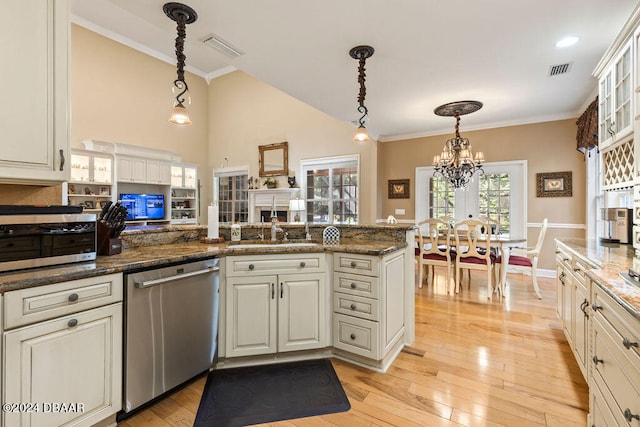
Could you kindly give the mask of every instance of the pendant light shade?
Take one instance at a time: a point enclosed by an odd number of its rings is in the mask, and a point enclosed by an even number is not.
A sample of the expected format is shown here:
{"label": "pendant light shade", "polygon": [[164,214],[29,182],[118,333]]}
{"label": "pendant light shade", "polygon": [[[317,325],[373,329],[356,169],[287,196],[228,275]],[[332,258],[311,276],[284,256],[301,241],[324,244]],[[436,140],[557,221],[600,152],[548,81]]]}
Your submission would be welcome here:
{"label": "pendant light shade", "polygon": [[173,109],[169,121],[170,123],[178,125],[192,125],[187,109],[181,104],[177,104]]}
{"label": "pendant light shade", "polygon": [[353,141],[356,142],[367,142],[371,141],[371,139],[368,134],[367,129],[363,126],[365,125],[360,125],[362,126],[359,126],[354,136]]}

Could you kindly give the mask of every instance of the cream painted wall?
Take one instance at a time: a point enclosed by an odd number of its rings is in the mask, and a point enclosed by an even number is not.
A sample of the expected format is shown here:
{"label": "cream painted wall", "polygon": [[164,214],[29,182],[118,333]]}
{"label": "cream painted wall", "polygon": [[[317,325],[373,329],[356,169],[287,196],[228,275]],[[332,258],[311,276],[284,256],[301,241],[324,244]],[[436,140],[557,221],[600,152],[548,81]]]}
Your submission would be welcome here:
{"label": "cream painted wall", "polygon": [[[586,219],[585,181],[586,173],[586,164],[581,153],[576,150],[576,130],[575,119],[564,120],[468,132],[464,132],[464,119],[461,124],[461,136],[469,138],[474,151],[483,151],[487,161],[527,160],[528,173],[527,180],[527,223],[541,223],[546,216],[553,226],[548,229],[540,262],[540,269],[554,269],[554,237],[585,237],[585,230],[577,227],[584,227]],[[453,136],[453,130],[451,135],[443,135],[399,141],[381,143],[379,155],[379,190],[382,199],[381,208],[382,218],[392,213],[400,220],[409,220],[413,222],[415,209],[415,167],[432,165],[433,156],[442,150],[445,140]],[[547,198],[536,197],[536,172],[573,171],[573,197]],[[389,179],[410,178],[411,199],[387,199],[387,183]],[[528,242],[531,247],[535,244],[539,231],[538,227],[529,227],[528,232]],[[401,216],[394,214],[396,208],[405,209],[407,215]]]}
{"label": "cream painted wall", "polygon": [[[374,223],[376,218],[377,188],[377,142],[357,144],[352,141],[355,128],[349,124],[339,121],[240,71],[236,71],[213,80],[210,85],[209,94],[210,130],[210,147],[209,162],[215,169],[226,164],[225,157],[229,159],[228,166],[250,166],[250,175],[257,177],[259,168],[258,159],[258,146],[268,144],[287,141],[289,148],[289,170],[300,182],[300,161],[304,159],[352,154],[359,154],[361,171],[360,220],[362,224]],[[287,187],[286,177],[279,177],[279,187]]]}

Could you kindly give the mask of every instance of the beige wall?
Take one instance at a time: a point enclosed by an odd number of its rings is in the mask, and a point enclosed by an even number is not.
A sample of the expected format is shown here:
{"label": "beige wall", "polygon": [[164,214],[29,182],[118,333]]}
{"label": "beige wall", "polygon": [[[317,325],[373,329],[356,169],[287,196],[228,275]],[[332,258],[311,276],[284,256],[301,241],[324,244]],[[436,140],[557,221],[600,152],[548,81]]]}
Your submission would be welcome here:
{"label": "beige wall", "polygon": [[[461,136],[469,138],[474,151],[483,151],[487,162],[515,160],[527,160],[528,173],[527,180],[527,223],[540,223],[546,217],[555,226],[548,229],[539,268],[553,269],[553,239],[557,237],[584,237],[585,231],[570,226],[584,226],[586,219],[585,183],[586,167],[582,154],[576,151],[576,130],[575,119],[565,120],[468,132],[464,131],[463,120],[461,127]],[[433,156],[442,150],[445,140],[453,136],[453,130],[451,135],[444,135],[381,143],[379,155],[379,179],[378,188],[382,198],[381,209],[382,218],[393,213],[399,220],[413,220],[415,209],[415,167],[432,165]],[[536,172],[573,171],[573,196],[557,198],[536,198]],[[389,179],[402,179],[409,178],[411,185],[411,199],[387,199],[387,183]],[[532,227],[528,231],[529,246],[534,245],[540,229]],[[406,212],[405,216],[395,215],[395,208],[403,208]],[[569,228],[562,226],[569,223]]]}
{"label": "beige wall", "polygon": [[[355,128],[349,124],[339,121],[240,71],[236,71],[213,80],[210,85],[210,130],[210,154],[209,163],[215,168],[220,167],[228,157],[228,166],[249,166],[251,176],[258,177],[258,145],[287,141],[289,148],[289,164],[290,174],[294,173],[300,183],[300,161],[304,159],[351,154],[359,154],[361,171],[360,222],[364,224],[373,223],[376,217],[377,189],[377,142],[357,144],[352,141]],[[279,177],[279,187],[287,187],[286,177]]]}

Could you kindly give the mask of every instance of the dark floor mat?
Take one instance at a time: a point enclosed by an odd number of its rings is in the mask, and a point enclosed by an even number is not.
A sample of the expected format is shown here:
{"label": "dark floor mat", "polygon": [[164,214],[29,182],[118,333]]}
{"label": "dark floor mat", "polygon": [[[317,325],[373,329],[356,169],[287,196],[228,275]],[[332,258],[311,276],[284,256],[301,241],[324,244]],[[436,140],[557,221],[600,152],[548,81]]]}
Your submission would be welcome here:
{"label": "dark floor mat", "polygon": [[316,360],[237,368],[214,370],[209,373],[193,427],[211,427],[242,426],[346,411],[350,409],[350,404],[329,359]]}

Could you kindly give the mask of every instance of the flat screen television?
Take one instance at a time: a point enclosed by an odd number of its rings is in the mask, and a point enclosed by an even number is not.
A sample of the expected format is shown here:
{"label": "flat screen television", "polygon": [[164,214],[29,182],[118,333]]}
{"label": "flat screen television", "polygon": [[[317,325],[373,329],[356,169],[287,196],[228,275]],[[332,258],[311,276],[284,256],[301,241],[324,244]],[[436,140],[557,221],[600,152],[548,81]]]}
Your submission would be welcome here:
{"label": "flat screen television", "polygon": [[128,209],[126,220],[145,220],[164,219],[165,215],[164,194],[148,194],[120,193],[120,203]]}

